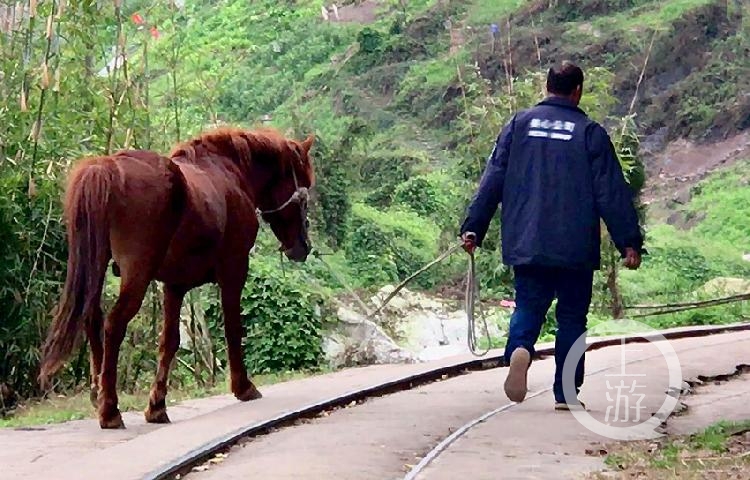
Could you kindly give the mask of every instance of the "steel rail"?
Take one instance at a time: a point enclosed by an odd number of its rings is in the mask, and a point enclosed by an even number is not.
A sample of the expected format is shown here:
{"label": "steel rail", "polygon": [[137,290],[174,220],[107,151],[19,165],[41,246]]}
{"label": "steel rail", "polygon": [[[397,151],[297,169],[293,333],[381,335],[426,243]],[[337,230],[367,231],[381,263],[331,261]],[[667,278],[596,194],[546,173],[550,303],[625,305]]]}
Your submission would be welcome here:
{"label": "steel rail", "polygon": [[[300,420],[315,417],[321,413],[343,407],[355,402],[408,390],[432,382],[458,376],[473,371],[480,371],[506,366],[502,354],[484,358],[477,358],[452,365],[445,366],[374,385],[289,411],[275,417],[240,428],[231,433],[201,445],[181,456],[152,471],[142,478],[146,480],[165,480],[188,474],[194,466],[201,464],[219,453],[225,452],[241,440],[268,434],[273,430],[290,426]],[[686,328],[652,334],[636,334],[612,337],[599,340],[592,339],[588,345],[586,352],[620,344],[652,342],[661,338],[668,340],[699,337],[741,331],[750,331],[750,323]],[[554,355],[554,347],[545,347],[537,350],[535,358],[539,359]]]}
{"label": "steel rail", "polygon": [[[497,414],[505,412],[518,405],[518,403],[509,403],[485,413],[478,417],[471,420],[454,431],[440,442],[422,457],[419,463],[412,467],[402,480],[417,480],[422,473],[441,455],[447,451],[450,446],[476,426],[486,421]],[[526,396],[526,400],[537,397],[541,395],[553,391],[551,386],[531,393]],[[606,366],[584,374],[587,377],[591,376],[616,368],[613,366]],[[720,377],[731,377],[742,373],[748,366],[743,364],[739,364],[734,373],[717,376]],[[662,353],[625,362],[625,364],[630,364],[637,363],[654,358],[658,358]],[[681,391],[672,391],[671,389],[666,392],[667,395],[675,396],[679,399],[681,395]],[[697,346],[682,351],[699,350],[702,346]],[[666,418],[656,417],[665,422]]]}

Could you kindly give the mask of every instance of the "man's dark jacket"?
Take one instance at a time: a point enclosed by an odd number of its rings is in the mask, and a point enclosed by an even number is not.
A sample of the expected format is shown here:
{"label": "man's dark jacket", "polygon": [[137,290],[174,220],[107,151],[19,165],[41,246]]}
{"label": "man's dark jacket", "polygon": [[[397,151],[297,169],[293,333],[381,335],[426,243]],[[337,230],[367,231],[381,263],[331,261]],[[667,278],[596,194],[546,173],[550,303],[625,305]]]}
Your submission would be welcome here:
{"label": "man's dark jacket", "polygon": [[615,245],[623,256],[626,246],[642,252],[643,239],[633,201],[633,194],[625,179],[610,138],[603,127],[586,116],[585,112],[566,99],[550,97],[534,107],[516,114],[500,133],[460,232],[474,232],[477,236],[476,245],[481,246],[492,218],[501,204],[501,233],[503,262],[508,265],[535,265],[595,270],[600,268],[600,217],[604,221]]}

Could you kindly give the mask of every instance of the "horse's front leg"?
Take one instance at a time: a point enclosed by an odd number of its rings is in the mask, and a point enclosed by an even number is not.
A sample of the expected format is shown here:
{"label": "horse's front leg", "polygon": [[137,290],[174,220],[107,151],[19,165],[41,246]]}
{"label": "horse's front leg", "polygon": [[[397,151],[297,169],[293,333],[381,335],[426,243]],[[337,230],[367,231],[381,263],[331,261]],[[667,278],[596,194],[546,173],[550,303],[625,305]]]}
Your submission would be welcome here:
{"label": "horse's front leg", "polygon": [[247,258],[244,262],[234,264],[230,271],[224,271],[218,280],[221,289],[222,305],[231,379],[231,391],[238,400],[247,401],[262,398],[261,394],[254,384],[249,380],[243,358],[243,354],[241,341],[244,334],[244,330],[241,320],[241,308],[240,304],[241,294],[247,275]]}
{"label": "horse's front leg", "polygon": [[172,285],[164,285],[164,322],[160,339],[159,354],[159,363],[155,380],[150,393],[148,406],[144,413],[146,421],[150,423],[170,423],[166,410],[167,385],[171,364],[179,347],[180,337],[179,327],[180,313],[186,290]]}

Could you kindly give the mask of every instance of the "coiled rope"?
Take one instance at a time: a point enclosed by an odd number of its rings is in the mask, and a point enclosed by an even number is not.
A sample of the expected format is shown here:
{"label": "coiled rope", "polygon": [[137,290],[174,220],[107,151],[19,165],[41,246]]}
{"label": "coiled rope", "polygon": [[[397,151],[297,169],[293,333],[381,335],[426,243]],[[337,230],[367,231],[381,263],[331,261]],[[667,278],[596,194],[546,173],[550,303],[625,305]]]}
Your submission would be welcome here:
{"label": "coiled rope", "polygon": [[[487,354],[491,348],[491,340],[486,318],[479,304],[480,313],[488,343],[486,350],[480,352],[478,348],[478,338],[476,334],[476,318],[475,313],[479,300],[479,287],[477,281],[475,258],[474,253],[470,253],[466,282],[464,305],[467,317],[467,341],[470,352],[477,357],[481,357]],[[320,260],[337,280],[347,289],[350,294],[364,310],[366,316],[372,321],[401,290],[418,276],[449,257],[464,246],[462,240],[449,248],[435,259],[418,270],[403,281],[387,296],[377,309],[370,313],[365,303],[335,271],[322,258],[319,252],[313,250],[313,255]],[[711,307],[750,300],[750,293],[749,293],[702,301],[675,303],[660,305],[643,305],[623,306],[627,310],[654,310],[648,313],[642,313],[630,316],[630,318],[639,318],[664,315],[691,310]]]}
{"label": "coiled rope", "polygon": [[[470,253],[469,258],[469,265],[466,278],[466,285],[464,306],[467,316],[467,344],[471,353],[477,357],[481,357],[487,354],[491,348],[491,340],[485,314],[480,310],[487,341],[487,349],[480,352],[478,348],[478,339],[475,326],[476,320],[475,311],[479,298],[479,288],[476,279],[476,269],[474,253]],[[342,278],[323,259],[319,252],[313,250],[313,256],[319,259],[331,273],[347,290],[355,300],[364,310],[366,317],[372,321],[402,289],[420,275],[449,257],[463,247],[463,240],[452,246],[432,261],[428,263],[397,285],[373,312],[369,312],[364,302]]]}

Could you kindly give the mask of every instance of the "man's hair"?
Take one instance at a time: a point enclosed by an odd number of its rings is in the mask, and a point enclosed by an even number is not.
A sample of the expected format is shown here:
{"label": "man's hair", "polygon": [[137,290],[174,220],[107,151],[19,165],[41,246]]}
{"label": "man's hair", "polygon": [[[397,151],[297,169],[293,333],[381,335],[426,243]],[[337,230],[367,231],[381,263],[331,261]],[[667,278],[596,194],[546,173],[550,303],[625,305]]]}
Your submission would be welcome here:
{"label": "man's hair", "polygon": [[583,70],[573,63],[567,61],[562,63],[561,67],[551,67],[548,72],[546,86],[548,91],[554,94],[567,96],[572,94],[579,85],[582,87],[584,79]]}

